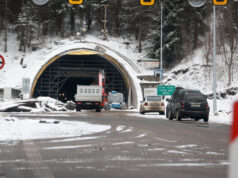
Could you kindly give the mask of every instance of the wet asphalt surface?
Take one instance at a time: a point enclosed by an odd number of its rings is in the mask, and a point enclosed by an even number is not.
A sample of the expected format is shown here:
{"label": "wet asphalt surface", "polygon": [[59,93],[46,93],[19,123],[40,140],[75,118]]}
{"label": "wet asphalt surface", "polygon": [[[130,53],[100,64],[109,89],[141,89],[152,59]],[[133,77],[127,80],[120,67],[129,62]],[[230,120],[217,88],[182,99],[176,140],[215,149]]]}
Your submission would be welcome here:
{"label": "wet asphalt surface", "polygon": [[96,113],[92,111],[87,111],[82,113],[69,113],[60,117],[55,114],[51,116],[42,114],[40,116],[27,114],[5,114],[24,119],[48,119],[79,121],[88,122],[92,124],[107,125],[111,126],[109,130],[95,134],[70,138],[57,138],[51,139],[0,141],[0,178],[8,177],[13,178],[108,178],[148,178],[152,177],[169,178],[226,178],[229,164],[228,157],[228,150],[230,129],[230,125],[198,122],[191,120],[185,120],[181,122],[162,119],[158,114],[158,119],[151,119],[140,117],[127,115],[129,112],[117,111],[104,111],[101,113]]}

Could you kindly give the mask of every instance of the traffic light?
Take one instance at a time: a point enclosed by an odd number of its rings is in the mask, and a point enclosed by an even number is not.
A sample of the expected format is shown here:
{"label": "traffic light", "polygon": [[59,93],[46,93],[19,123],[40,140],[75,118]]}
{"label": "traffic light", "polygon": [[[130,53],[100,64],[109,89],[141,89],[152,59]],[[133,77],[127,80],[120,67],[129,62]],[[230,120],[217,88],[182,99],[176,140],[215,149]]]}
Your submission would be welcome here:
{"label": "traffic light", "polygon": [[140,4],[145,6],[154,5],[155,1],[156,0],[140,0]]}
{"label": "traffic light", "polygon": [[75,5],[75,4],[78,5],[83,4],[83,0],[69,0],[69,3]]}
{"label": "traffic light", "polygon": [[213,0],[213,4],[216,5],[227,5],[228,1],[229,0]]}

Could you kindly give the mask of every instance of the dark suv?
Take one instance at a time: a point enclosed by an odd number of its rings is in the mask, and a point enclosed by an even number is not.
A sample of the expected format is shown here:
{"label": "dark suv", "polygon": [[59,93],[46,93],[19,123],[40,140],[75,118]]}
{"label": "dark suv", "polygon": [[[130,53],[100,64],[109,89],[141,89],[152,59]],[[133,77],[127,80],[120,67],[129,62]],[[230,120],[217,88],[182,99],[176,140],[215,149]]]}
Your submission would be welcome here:
{"label": "dark suv", "polygon": [[198,90],[189,90],[181,88],[176,88],[175,92],[174,93],[168,101],[167,99],[168,103],[166,109],[166,117],[170,119],[168,120],[173,120],[173,118],[175,118],[179,121],[181,121],[183,117],[184,118],[191,118],[196,120],[197,122],[200,118],[204,120],[204,122],[208,122],[209,118],[209,111],[210,109],[207,100],[206,96],[203,94]]}

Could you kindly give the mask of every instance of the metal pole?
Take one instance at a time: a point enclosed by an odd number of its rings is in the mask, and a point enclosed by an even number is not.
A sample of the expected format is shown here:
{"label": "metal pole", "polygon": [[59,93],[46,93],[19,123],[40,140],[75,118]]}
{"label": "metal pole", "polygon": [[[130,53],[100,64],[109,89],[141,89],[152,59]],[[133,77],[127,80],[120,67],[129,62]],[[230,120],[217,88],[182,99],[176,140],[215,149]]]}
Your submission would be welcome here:
{"label": "metal pole", "polygon": [[213,5],[213,36],[214,34],[213,39],[213,111],[214,113],[217,112],[217,107],[216,92],[216,84],[217,86],[216,81],[216,7],[217,6]]}
{"label": "metal pole", "polygon": [[161,27],[160,32],[161,30],[161,36],[160,34],[161,39],[159,40],[161,40],[161,44],[160,49],[161,47],[160,57],[160,61],[161,65],[160,63],[160,69],[163,70],[163,3],[161,0]]}

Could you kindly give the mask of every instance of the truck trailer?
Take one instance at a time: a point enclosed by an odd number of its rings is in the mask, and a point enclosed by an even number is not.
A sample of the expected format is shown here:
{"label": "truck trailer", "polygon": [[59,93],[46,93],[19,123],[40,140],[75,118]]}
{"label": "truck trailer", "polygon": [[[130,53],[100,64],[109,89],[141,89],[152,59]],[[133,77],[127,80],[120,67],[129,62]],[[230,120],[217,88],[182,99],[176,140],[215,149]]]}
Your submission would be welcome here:
{"label": "truck trailer", "polygon": [[102,86],[94,85],[77,85],[77,92],[75,95],[76,109],[77,111],[81,111],[83,109],[89,110],[92,109],[96,109],[96,112],[101,112],[101,106],[103,101],[102,100]]}

